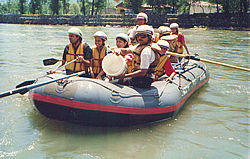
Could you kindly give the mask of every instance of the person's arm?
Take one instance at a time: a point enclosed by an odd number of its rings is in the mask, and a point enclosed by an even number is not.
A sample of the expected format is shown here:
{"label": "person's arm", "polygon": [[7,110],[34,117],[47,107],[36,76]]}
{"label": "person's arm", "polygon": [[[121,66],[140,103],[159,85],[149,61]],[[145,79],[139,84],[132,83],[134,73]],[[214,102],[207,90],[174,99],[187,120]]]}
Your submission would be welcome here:
{"label": "person's arm", "polygon": [[173,79],[176,74],[176,73],[171,64],[170,59],[171,58],[168,58],[164,65],[164,69],[166,74],[167,74],[168,78],[167,77],[166,81],[172,82]]}
{"label": "person's arm", "polygon": [[183,44],[183,45],[188,55],[190,54],[188,49],[186,45],[186,43]]}
{"label": "person's arm", "polygon": [[94,59],[91,59],[90,62],[90,67],[89,67],[91,76],[92,78],[96,78],[95,77],[93,70]]}
{"label": "person's arm", "polygon": [[102,69],[101,71],[96,77],[97,79],[102,80],[102,75],[105,73]]}
{"label": "person's arm", "polygon": [[90,65],[90,61],[93,57],[92,52],[92,50],[87,43],[84,45],[84,58],[81,56],[79,56],[80,63],[81,62],[83,62],[87,64],[88,65]]}
{"label": "person's arm", "polygon": [[188,55],[189,55],[189,51],[187,47],[185,42],[184,35],[182,33],[179,35],[181,39],[180,40]]}
{"label": "person's arm", "polygon": [[[142,51],[141,56],[141,62],[140,69],[134,72],[127,74],[126,74],[122,76],[123,78],[132,77],[145,76],[151,63],[152,62],[153,62],[155,58],[154,55],[153,51],[149,48],[146,48]],[[119,78],[121,78],[120,76]]]}

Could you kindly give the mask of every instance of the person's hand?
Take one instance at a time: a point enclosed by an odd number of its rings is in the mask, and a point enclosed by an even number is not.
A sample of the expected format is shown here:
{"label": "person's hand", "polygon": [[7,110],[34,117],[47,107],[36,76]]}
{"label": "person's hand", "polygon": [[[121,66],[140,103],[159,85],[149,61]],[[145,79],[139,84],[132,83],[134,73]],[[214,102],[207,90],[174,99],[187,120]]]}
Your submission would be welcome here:
{"label": "person's hand", "polygon": [[79,62],[84,62],[84,58],[82,56],[78,56]]}
{"label": "person's hand", "polygon": [[121,74],[121,75],[114,77],[118,79],[126,77],[125,76],[125,74]]}
{"label": "person's hand", "polygon": [[95,78],[95,77],[94,73],[91,73],[91,77],[94,78]]}
{"label": "person's hand", "polygon": [[102,80],[102,77],[98,74],[96,78],[97,79]]}
{"label": "person's hand", "polygon": [[56,72],[53,70],[51,70],[46,73],[50,74],[54,74]]}
{"label": "person's hand", "polygon": [[121,49],[117,48],[114,48],[114,52],[118,57],[121,53]]}
{"label": "person's hand", "polygon": [[166,82],[172,83],[173,82],[171,78],[168,77],[166,80]]}

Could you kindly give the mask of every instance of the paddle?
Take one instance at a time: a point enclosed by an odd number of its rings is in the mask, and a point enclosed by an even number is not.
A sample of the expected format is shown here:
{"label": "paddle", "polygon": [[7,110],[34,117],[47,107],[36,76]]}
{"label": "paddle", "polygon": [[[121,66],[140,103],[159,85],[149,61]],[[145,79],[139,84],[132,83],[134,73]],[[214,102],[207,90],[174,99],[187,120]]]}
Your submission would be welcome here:
{"label": "paddle", "polygon": [[21,87],[16,89],[10,90],[0,93],[0,98],[8,96],[19,93],[22,94],[24,94],[28,92],[29,90],[39,87],[55,82],[61,80],[75,76],[79,76],[85,73],[86,72],[80,72],[76,73],[62,77],[54,79],[48,81],[35,84],[29,85],[30,86]]}
{"label": "paddle", "polygon": [[48,58],[50,59],[45,59],[44,58],[43,63],[45,66],[49,65],[53,65],[59,61],[60,61],[60,60],[53,58]]}
{"label": "paddle", "polygon": [[241,70],[250,72],[250,69],[238,66],[236,66],[224,63],[214,61],[206,59],[198,58],[192,55],[184,55],[171,52],[167,51],[166,54],[168,54],[174,56],[182,57],[186,59],[190,59],[198,61],[206,62],[208,63],[215,64],[228,67]]}
{"label": "paddle", "polygon": [[[17,85],[16,88],[18,88],[29,85],[33,84],[36,80],[29,80],[25,81]],[[57,61],[61,61],[59,60],[53,58],[49,58],[51,59],[47,59],[43,60],[44,65],[49,65],[50,62],[50,64],[54,63],[55,64],[54,62],[57,60]],[[60,68],[65,67],[70,64],[76,61],[77,60],[78,60],[78,58],[76,59],[71,61],[68,63],[60,67],[53,71],[55,72],[60,69]],[[48,71],[47,74],[49,74]]]}

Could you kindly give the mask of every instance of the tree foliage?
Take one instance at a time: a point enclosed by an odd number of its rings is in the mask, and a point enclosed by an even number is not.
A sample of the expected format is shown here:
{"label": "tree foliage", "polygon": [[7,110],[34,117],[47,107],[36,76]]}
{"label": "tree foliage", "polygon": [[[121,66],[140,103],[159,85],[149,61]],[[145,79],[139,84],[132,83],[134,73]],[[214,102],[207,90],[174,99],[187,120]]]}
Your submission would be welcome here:
{"label": "tree foliage", "polygon": [[[75,7],[70,7],[69,0],[6,0],[4,1],[0,1],[0,13],[3,14],[67,14],[75,11],[69,11]],[[152,6],[152,14],[164,14],[166,10],[163,6],[167,6],[171,9],[167,11],[175,14],[178,10],[178,13],[189,13],[191,3],[191,0],[122,0],[126,7],[132,9],[134,13],[138,13],[140,10],[143,3],[145,3]],[[217,5],[217,12],[219,12],[219,5],[222,6],[222,11],[226,14],[235,13],[246,14],[248,11],[248,0],[203,0]],[[105,10],[106,4],[106,0],[77,0],[76,4],[77,3],[80,8],[80,14],[86,15],[87,14],[97,14],[101,13],[104,8]],[[192,2],[198,1],[202,1],[201,0],[192,0]]]}
{"label": "tree foliage", "polygon": [[143,0],[123,0],[124,3],[127,8],[132,9],[134,13],[138,13],[140,11]]}

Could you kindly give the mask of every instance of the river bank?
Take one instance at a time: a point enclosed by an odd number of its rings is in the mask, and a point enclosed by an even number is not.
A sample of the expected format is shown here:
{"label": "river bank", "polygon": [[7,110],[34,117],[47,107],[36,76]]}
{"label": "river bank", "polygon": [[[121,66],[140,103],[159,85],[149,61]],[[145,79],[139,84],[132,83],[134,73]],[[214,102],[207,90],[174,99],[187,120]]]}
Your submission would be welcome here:
{"label": "river bank", "polygon": [[[104,26],[108,25],[113,26],[132,26],[136,25],[136,14],[128,14],[98,15],[85,15],[87,16],[81,15],[32,15],[10,14],[2,14],[0,17],[0,23],[23,24],[28,24],[51,25],[61,25],[84,26],[84,25],[91,26]],[[149,15],[149,20],[148,24],[153,26],[158,27],[162,25],[170,25],[170,23],[176,22],[180,24],[180,27],[186,28],[201,27],[206,28],[204,27],[215,28],[220,28],[224,30],[248,30],[249,26],[248,19],[250,18],[250,14],[248,14],[244,17],[238,14],[234,14],[226,15],[222,13],[218,14],[211,13],[209,14],[202,14],[198,14],[184,15],[175,14],[159,15]]]}

